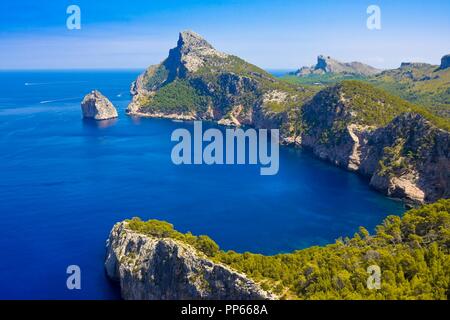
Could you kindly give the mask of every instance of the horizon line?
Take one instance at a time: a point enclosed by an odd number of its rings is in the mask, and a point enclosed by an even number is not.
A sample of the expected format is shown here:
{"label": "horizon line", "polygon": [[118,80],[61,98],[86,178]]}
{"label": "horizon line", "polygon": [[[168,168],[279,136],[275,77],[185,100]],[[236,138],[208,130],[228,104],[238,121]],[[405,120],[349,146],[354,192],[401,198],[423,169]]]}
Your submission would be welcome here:
{"label": "horizon line", "polygon": [[[93,68],[89,67],[71,68],[4,68],[0,69],[0,72],[24,71],[143,71],[148,69],[148,65],[147,67],[103,67]],[[271,67],[267,68],[261,67],[264,71],[294,71],[299,69],[298,67],[290,68],[277,68]]]}

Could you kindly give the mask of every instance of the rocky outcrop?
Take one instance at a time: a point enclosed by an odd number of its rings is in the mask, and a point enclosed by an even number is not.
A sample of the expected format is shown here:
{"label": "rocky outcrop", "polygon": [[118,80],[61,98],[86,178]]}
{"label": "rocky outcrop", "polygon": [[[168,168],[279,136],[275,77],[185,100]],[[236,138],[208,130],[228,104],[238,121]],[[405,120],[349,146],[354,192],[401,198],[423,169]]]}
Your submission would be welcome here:
{"label": "rocky outcrop", "polygon": [[371,76],[377,74],[381,72],[381,70],[375,68],[360,62],[354,62],[344,63],[331,58],[330,56],[319,55],[317,59],[316,65],[309,67],[303,67],[298,70],[293,74],[301,77],[313,74],[328,74],[326,73],[341,74],[355,75],[366,76]]}
{"label": "rocky outcrop", "polygon": [[256,283],[239,273],[222,264],[216,263],[191,246],[180,241],[168,238],[159,238],[141,234],[127,228],[127,222],[121,222],[114,226],[107,241],[107,253],[105,263],[106,273],[112,279],[120,283],[122,298],[128,300],[176,300],[199,299],[230,300],[250,300],[275,299],[275,296],[261,289]]}
{"label": "rocky outcrop", "polygon": [[446,55],[441,58],[441,62],[440,69],[446,69],[450,67],[450,54]]}
{"label": "rocky outcrop", "polygon": [[[400,66],[401,69],[410,68],[408,69],[415,68],[424,68],[432,66],[431,64],[420,62],[402,62]],[[392,70],[388,70],[387,72],[391,71]]]}
{"label": "rocky outcrop", "polygon": [[83,117],[87,119],[104,120],[116,118],[119,116],[116,109],[110,101],[98,91],[95,90],[85,96],[81,104],[81,106]]}
{"label": "rocky outcrop", "polygon": [[[432,202],[442,198],[448,198],[450,185],[450,133],[438,128],[419,114],[405,113],[396,118],[386,126],[371,133],[366,149],[366,160],[361,166],[361,170],[368,173],[373,172],[370,183],[374,187],[383,191],[390,196],[409,199],[414,202]],[[373,163],[378,160],[377,164]]]}

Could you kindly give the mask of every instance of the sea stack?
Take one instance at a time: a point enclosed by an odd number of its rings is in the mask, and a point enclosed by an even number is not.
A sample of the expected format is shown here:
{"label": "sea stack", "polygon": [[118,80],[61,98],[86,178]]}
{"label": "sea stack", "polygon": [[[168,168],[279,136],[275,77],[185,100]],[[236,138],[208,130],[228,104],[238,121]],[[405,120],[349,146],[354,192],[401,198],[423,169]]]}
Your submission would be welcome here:
{"label": "sea stack", "polygon": [[85,96],[81,104],[82,113],[84,119],[105,120],[119,117],[117,111],[113,104],[103,95],[99,91],[95,90]]}

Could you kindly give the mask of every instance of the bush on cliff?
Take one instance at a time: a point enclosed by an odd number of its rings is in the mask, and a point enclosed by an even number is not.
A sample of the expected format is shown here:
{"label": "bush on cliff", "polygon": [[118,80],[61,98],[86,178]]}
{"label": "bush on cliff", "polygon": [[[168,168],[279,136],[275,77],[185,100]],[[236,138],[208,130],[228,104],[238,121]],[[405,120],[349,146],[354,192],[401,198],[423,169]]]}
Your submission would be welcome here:
{"label": "bush on cliff", "polygon": [[129,229],[147,235],[158,238],[171,238],[191,245],[203,253],[210,257],[212,257],[219,252],[219,247],[212,239],[205,235],[195,236],[189,232],[184,234],[174,229],[173,225],[165,221],[153,220],[143,221],[139,218],[136,217],[130,220],[127,220]]}

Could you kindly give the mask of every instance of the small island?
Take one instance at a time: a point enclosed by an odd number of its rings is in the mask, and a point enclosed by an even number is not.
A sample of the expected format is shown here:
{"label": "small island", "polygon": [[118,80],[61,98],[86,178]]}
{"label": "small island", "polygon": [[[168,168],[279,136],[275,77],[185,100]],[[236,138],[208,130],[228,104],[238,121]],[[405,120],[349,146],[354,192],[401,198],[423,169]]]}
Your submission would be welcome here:
{"label": "small island", "polygon": [[113,104],[102,94],[98,90],[94,90],[85,96],[81,104],[82,113],[84,119],[104,120],[113,119],[118,117],[117,111]]}

